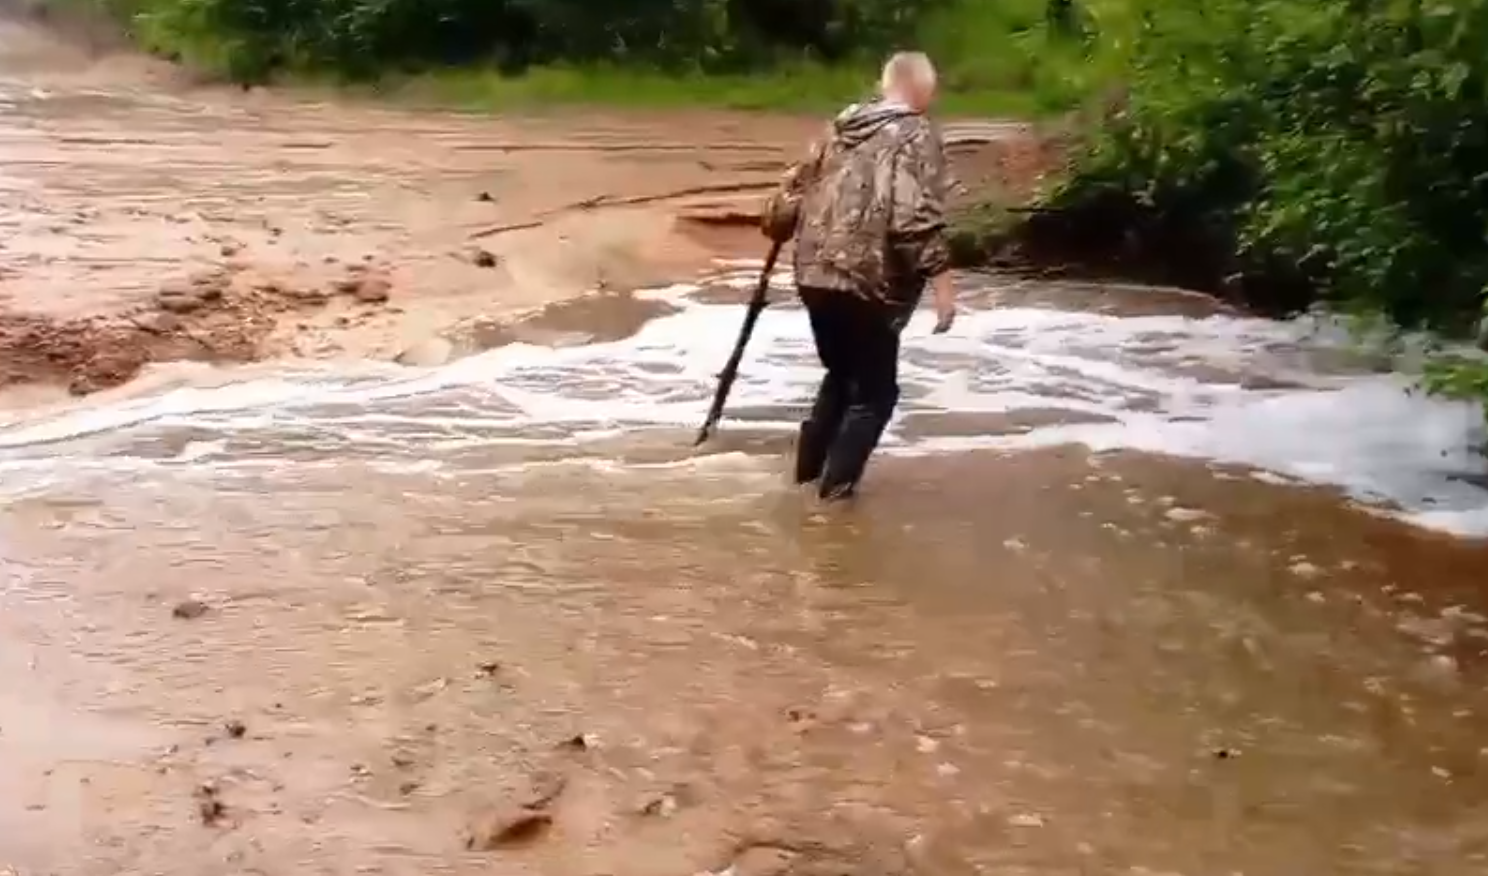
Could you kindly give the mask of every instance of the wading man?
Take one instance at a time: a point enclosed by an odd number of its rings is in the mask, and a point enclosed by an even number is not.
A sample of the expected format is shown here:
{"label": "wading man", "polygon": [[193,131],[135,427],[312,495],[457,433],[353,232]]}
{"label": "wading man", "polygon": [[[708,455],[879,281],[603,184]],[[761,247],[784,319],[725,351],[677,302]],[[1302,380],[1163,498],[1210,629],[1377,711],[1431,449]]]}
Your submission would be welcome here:
{"label": "wading man", "polygon": [[880,98],[848,107],[838,115],[827,135],[789,175],[764,212],[764,231],[777,242],[795,236],[794,267],[800,297],[808,313],[816,350],[826,371],[809,416],[800,429],[794,478],[801,484],[816,482],[822,500],[851,497],[897,405],[900,334],[928,284],[932,287],[937,318],[935,333],[949,330],[955,315],[945,235],[946,162],[940,133],[926,116],[936,94],[936,72],[928,57],[919,53],[900,53],[883,67]]}

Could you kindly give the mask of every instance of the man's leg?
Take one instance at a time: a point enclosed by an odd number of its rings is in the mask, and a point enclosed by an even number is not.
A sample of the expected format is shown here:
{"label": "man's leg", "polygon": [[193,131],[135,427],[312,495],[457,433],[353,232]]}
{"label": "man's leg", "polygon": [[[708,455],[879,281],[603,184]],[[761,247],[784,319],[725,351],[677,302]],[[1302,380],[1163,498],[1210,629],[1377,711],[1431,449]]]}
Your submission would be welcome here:
{"label": "man's leg", "polygon": [[856,301],[852,322],[852,332],[849,403],[840,428],[832,444],[819,486],[820,497],[829,500],[849,497],[853,494],[892,416],[899,397],[898,372],[899,334],[886,312],[867,302]]}
{"label": "man's leg", "polygon": [[807,311],[818,356],[826,371],[807,419],[801,425],[798,440],[794,478],[797,484],[809,483],[820,477],[833,441],[839,430],[849,402],[850,385],[846,363],[851,351],[852,335],[843,318],[843,293],[824,290],[802,289],[801,298]]}

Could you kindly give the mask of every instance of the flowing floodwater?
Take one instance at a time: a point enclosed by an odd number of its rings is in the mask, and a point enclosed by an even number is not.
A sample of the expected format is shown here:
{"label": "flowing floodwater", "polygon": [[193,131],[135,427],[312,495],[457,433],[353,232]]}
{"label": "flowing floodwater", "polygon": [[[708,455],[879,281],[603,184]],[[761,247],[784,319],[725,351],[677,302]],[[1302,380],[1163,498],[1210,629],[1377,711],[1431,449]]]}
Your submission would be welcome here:
{"label": "flowing floodwater", "polygon": [[[951,334],[932,337],[926,313],[906,329],[902,406],[858,503],[824,510],[785,483],[792,434],[820,374],[785,275],[760,325],[719,435],[703,449],[690,446],[758,265],[728,262],[700,280],[561,303],[487,330],[486,352],[433,368],[356,364],[155,367],[136,384],[80,402],[0,413],[0,874],[542,873],[563,876],[732,874],[1479,874],[1488,871],[1488,577],[1488,508],[1479,410],[1414,394],[1325,322],[1245,320],[1188,297],[1141,289],[960,277],[964,313]],[[33,130],[0,116],[12,153],[0,185],[44,207],[90,188]],[[261,121],[162,96],[200,174],[206,136],[262,154]],[[553,819],[535,835],[486,851],[488,813],[529,803]],[[94,127],[128,129],[143,99],[102,88]],[[412,162],[417,142],[381,154],[367,143],[366,166]],[[36,120],[48,99],[10,82]],[[378,114],[382,130],[418,117]]]}
{"label": "flowing floodwater", "polygon": [[[148,392],[9,419],[2,431],[7,678],[21,679],[4,725],[5,847],[34,872],[593,872],[690,873],[727,865],[743,837],[851,872],[1478,873],[1488,862],[1482,660],[1488,628],[1478,596],[1484,549],[1397,523],[1482,534],[1488,501],[1461,477],[1483,469],[1468,449],[1476,411],[1406,393],[1398,378],[1351,369],[1337,339],[1310,327],[1223,316],[1125,315],[1057,308],[1049,287],[963,277],[968,310],[952,335],[932,338],[922,314],[907,330],[904,409],[858,506],[824,513],[782,483],[790,432],[816,376],[802,314],[787,304],[767,310],[718,446],[692,451],[689,439],[734,332],[749,266],[734,266],[700,284],[637,292],[630,306],[665,309],[628,338],[595,342],[575,334],[554,348],[512,344],[439,368],[163,373]],[[531,850],[471,855],[458,842],[464,820],[556,756],[568,776],[553,835]],[[197,826],[191,789],[208,780],[223,788],[232,828]],[[190,596],[212,607],[199,621],[171,620],[169,606]],[[555,742],[586,733],[586,751],[552,754]],[[228,719],[246,722],[244,739],[217,739]],[[1355,512],[1328,485],[1376,506]]]}
{"label": "flowing floodwater", "polygon": [[[997,294],[1026,297],[1037,285],[971,275],[961,287],[972,308],[951,337],[927,339],[923,317],[911,324],[902,375],[904,402],[885,449],[899,456],[982,449],[1009,451],[1076,444],[1094,451],[1133,450],[1250,466],[1275,476],[1339,488],[1360,501],[1428,527],[1469,536],[1488,536],[1488,493],[1476,485],[1485,470],[1479,412],[1474,406],[1425,398],[1403,377],[1349,368],[1350,338],[1327,322],[1280,323],[1227,316],[1117,315],[1044,306],[998,306]],[[553,334],[557,347],[518,342],[441,368],[418,370],[383,364],[302,370],[276,366],[221,378],[210,387],[193,380],[127,400],[16,418],[0,434],[8,491],[23,495],[82,474],[196,470],[226,477],[273,467],[361,462],[391,471],[418,471],[442,477],[509,463],[621,454],[677,463],[689,457],[683,437],[711,396],[714,373],[737,333],[737,301],[757,278],[758,265],[742,264],[702,282],[608,298],[642,314],[638,333],[602,344],[579,330]],[[811,342],[795,309],[784,301],[769,311],[755,334],[755,358],[733,391],[731,411],[773,450],[794,429],[819,377]],[[547,308],[547,320],[589,302]],[[646,305],[664,315],[645,323]]]}

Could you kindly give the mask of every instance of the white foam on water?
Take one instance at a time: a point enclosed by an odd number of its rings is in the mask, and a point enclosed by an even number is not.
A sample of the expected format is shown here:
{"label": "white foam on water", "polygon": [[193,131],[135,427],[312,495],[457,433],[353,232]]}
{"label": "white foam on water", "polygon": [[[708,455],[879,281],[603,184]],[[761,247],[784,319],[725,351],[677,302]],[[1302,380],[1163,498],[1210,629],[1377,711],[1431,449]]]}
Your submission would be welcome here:
{"label": "white foam on water", "polygon": [[[1461,479],[1488,474],[1488,465],[1472,448],[1483,439],[1481,411],[1472,405],[1423,397],[1398,375],[1325,375],[1309,363],[1310,351],[1340,343],[1335,336],[1314,337],[1310,325],[1230,317],[1118,316],[1010,306],[964,313],[948,336],[932,336],[930,313],[918,313],[904,333],[901,413],[886,440],[886,453],[935,453],[978,448],[1027,449],[1074,443],[1100,451],[1129,449],[1238,464],[1345,490],[1363,501],[1392,504],[1421,525],[1462,534],[1488,536],[1488,493]],[[260,471],[268,455],[374,460],[399,471],[480,470],[480,449],[530,445],[581,446],[649,432],[668,435],[697,426],[737,333],[742,307],[691,300],[698,287],[681,285],[647,292],[680,308],[621,341],[557,349],[518,343],[433,369],[369,364],[342,373],[313,368],[256,371],[215,386],[174,386],[158,393],[0,421],[0,493],[33,492],[73,471],[250,466]],[[804,317],[798,310],[772,307],[763,314],[728,407],[748,423],[725,422],[723,429],[793,430],[821,375]],[[943,435],[903,428],[911,419],[950,414],[988,424]],[[995,419],[1051,410],[1067,416],[1024,431],[996,427]],[[753,284],[755,278],[742,263],[709,284],[737,290]],[[174,455],[138,450],[163,444],[180,446]]]}

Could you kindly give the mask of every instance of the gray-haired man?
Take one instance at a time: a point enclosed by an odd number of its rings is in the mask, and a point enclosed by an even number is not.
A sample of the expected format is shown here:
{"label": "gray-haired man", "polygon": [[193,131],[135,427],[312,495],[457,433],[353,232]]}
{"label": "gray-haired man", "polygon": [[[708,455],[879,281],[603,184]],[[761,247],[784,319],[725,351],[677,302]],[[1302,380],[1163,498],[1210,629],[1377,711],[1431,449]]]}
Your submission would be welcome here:
{"label": "gray-haired man", "polygon": [[837,116],[830,132],[788,176],[781,191],[796,191],[794,205],[788,221],[767,214],[764,228],[777,240],[795,234],[795,276],[825,374],[808,419],[801,425],[795,475],[798,484],[818,481],[818,495],[827,500],[852,496],[898,402],[899,335],[928,283],[933,287],[938,334],[951,328],[955,312],[945,231],[947,188],[946,158],[940,133],[926,116],[936,94],[936,72],[922,53],[899,53],[884,65],[880,98],[848,107]]}

